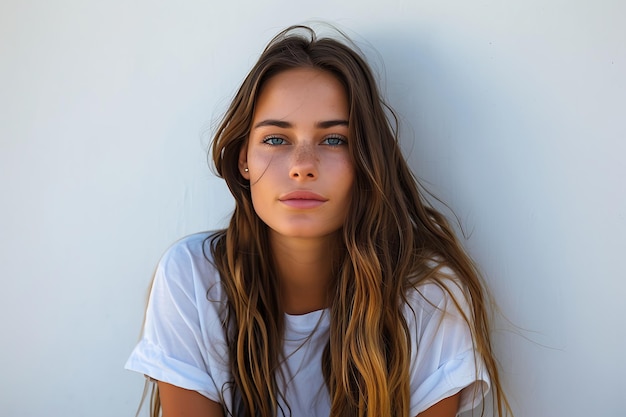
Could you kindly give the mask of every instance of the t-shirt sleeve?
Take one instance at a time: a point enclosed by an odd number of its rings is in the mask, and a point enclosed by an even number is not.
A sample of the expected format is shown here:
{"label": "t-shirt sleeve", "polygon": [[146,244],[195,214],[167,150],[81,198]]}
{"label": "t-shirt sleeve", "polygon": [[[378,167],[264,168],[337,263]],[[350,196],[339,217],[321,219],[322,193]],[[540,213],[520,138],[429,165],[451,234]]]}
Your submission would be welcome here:
{"label": "t-shirt sleeve", "polygon": [[220,401],[220,391],[212,375],[212,363],[207,346],[205,317],[201,317],[201,310],[207,310],[201,306],[203,296],[206,305],[206,290],[199,284],[197,267],[198,259],[191,253],[186,245],[179,243],[168,250],[159,263],[155,275],[150,294],[142,337],[126,363],[124,368],[144,374],[148,377],[183,388],[196,391],[215,401]]}
{"label": "t-shirt sleeve", "polygon": [[[490,381],[482,360],[475,351],[470,329],[461,312],[470,317],[470,308],[461,285],[451,278],[443,281],[448,291],[433,282],[420,285],[412,298],[407,320],[412,336],[412,346],[410,375],[411,383],[411,416],[415,416],[442,400],[461,392],[459,413],[477,407],[489,390]],[[459,304],[458,308],[454,300]]]}

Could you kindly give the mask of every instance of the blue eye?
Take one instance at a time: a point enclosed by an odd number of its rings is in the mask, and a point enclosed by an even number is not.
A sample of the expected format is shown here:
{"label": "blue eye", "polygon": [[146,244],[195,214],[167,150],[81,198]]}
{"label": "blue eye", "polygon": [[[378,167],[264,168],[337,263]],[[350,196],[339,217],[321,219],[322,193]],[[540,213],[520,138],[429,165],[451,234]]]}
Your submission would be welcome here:
{"label": "blue eye", "polygon": [[286,140],[282,138],[274,136],[272,136],[265,138],[263,141],[263,143],[274,146],[277,145],[282,145],[286,143]]}
{"label": "blue eye", "polygon": [[332,146],[337,146],[347,144],[346,139],[340,136],[331,136],[326,138],[325,138],[323,142],[324,144]]}

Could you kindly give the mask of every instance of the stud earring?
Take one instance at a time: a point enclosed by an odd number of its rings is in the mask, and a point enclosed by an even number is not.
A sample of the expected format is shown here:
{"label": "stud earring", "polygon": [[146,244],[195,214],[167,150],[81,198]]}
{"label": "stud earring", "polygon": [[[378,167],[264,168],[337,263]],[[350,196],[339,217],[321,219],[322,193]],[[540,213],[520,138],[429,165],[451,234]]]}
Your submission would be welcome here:
{"label": "stud earring", "polygon": [[248,168],[244,168],[244,172],[249,172],[249,169]]}

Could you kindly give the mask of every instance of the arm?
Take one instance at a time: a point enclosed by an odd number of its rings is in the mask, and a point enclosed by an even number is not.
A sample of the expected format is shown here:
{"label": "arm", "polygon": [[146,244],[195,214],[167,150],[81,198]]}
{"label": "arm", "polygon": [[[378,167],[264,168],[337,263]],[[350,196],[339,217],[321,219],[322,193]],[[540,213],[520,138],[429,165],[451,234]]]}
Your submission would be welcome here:
{"label": "arm", "polygon": [[[478,406],[489,389],[489,379],[481,356],[476,352],[470,327],[463,316],[471,317],[471,310],[463,285],[451,279],[444,279],[442,283],[443,288],[436,284],[428,282],[420,286],[413,299],[408,299],[411,306],[416,313],[407,315],[407,323],[412,331],[410,376],[411,384],[412,415],[422,417],[453,417]],[[458,301],[458,307],[453,301]]]}
{"label": "arm", "polygon": [[188,390],[166,383],[158,381],[158,388],[162,411],[162,417],[223,417],[222,405],[207,398],[195,391]]}
{"label": "arm", "polygon": [[195,409],[202,410],[208,406],[213,409],[202,417],[223,416],[221,410],[204,397],[221,402],[221,389],[229,378],[222,361],[228,354],[219,313],[222,308],[221,293],[208,290],[220,287],[218,274],[204,256],[203,246],[206,235],[198,234],[182,240],[171,247],[163,256],[155,273],[146,315],[142,337],[126,364],[127,368],[156,380],[165,417],[192,416]]}
{"label": "arm", "polygon": [[446,398],[442,400],[430,407],[426,410],[418,415],[417,417],[455,417],[458,413],[460,397],[460,392],[450,397]]}

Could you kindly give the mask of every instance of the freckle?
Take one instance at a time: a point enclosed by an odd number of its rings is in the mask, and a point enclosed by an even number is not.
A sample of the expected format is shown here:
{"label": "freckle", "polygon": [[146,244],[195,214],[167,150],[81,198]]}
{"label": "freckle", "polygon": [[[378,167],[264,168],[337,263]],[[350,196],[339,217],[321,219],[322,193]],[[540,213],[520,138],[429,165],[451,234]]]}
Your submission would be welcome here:
{"label": "freckle", "polygon": [[298,161],[306,160],[311,158],[315,158],[316,156],[311,146],[303,146],[299,148],[299,149],[296,156]]}

